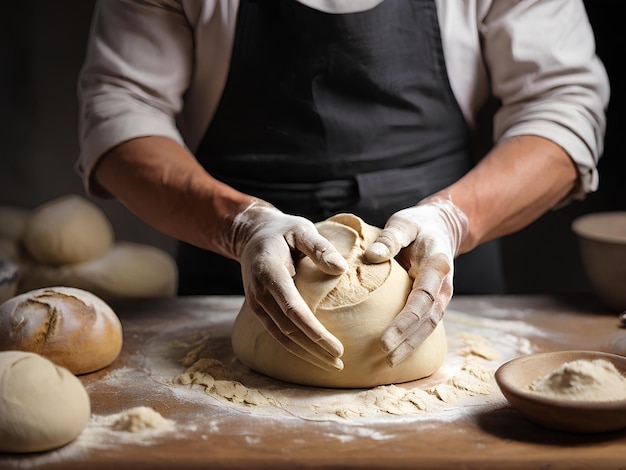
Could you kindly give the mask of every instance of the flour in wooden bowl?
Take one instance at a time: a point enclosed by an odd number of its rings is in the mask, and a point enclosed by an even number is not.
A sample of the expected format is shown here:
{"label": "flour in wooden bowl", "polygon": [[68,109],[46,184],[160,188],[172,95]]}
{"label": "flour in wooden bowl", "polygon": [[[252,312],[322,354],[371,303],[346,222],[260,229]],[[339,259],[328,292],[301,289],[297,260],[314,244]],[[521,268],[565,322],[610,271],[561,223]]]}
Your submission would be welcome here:
{"label": "flour in wooden bowl", "polygon": [[549,374],[536,380],[529,385],[530,390],[545,397],[571,400],[603,402],[607,401],[626,400],[626,379],[611,361],[603,359],[588,360],[580,359],[571,362],[567,362]]}

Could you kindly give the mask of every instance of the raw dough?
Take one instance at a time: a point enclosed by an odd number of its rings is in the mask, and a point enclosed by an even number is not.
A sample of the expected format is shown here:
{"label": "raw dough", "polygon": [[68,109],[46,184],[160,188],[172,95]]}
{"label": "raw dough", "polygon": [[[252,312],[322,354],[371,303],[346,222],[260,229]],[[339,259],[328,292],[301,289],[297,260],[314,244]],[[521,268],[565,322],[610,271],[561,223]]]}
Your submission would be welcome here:
{"label": "raw dough", "polygon": [[294,280],[304,299],[321,321],[344,345],[344,370],[329,372],[313,366],[291,354],[269,335],[245,302],[234,323],[232,335],[233,349],[239,360],[252,369],[278,379],[305,385],[350,388],[363,388],[386,384],[406,382],[429,376],[439,368],[445,359],[447,345],[443,321],[411,356],[394,368],[388,366],[380,341],[382,334],[404,305],[412,285],[409,275],[395,260],[378,264],[369,264],[364,259],[364,251],[378,236],[380,229],[369,225],[352,214],[340,214],[317,224],[319,232],[332,242],[349,263],[350,269],[341,276],[329,276],[320,271],[309,258],[303,258],[298,264]]}
{"label": "raw dough", "polygon": [[0,352],[0,451],[9,452],[40,452],[60,447],[74,440],[86,426],[90,415],[90,403],[88,394],[81,382],[67,370],[36,354],[21,351]]}
{"label": "raw dough", "polygon": [[79,289],[64,287],[52,287],[27,292],[12,298],[0,305],[0,350],[18,350],[38,353],[75,374],[88,373],[110,365],[120,353],[122,344],[122,327],[119,319],[112,309],[101,299],[89,292]]}
{"label": "raw dough", "polygon": [[163,250],[151,246],[127,242],[117,242],[108,252],[98,259],[76,264],[59,266],[38,265],[32,267],[25,272],[19,286],[20,292],[56,285],[65,285],[89,291],[107,301],[130,298],[149,298],[173,296],[177,292],[178,278],[178,270],[174,258]]}
{"label": "raw dough", "polygon": [[114,233],[111,223],[100,208],[86,199],[76,195],[69,195],[48,202],[36,208],[31,215],[24,230],[23,243],[32,257],[40,263],[56,265],[78,263],[96,259],[105,254],[112,246],[114,239]]}

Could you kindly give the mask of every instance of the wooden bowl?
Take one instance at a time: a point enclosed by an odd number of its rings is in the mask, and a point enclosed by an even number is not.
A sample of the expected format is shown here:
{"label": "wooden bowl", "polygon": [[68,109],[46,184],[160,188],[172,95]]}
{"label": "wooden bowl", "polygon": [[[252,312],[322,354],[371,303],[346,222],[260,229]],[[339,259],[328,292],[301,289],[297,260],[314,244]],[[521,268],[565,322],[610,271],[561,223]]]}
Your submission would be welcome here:
{"label": "wooden bowl", "polygon": [[618,430],[626,427],[626,399],[614,401],[584,401],[546,397],[528,389],[531,383],[553,372],[565,363],[581,359],[586,360],[604,359],[610,361],[622,374],[626,376],[626,357],[606,353],[590,351],[558,351],[520,356],[505,363],[496,370],[495,379],[508,402],[530,420],[545,427],[561,431],[584,433],[593,433]]}
{"label": "wooden bowl", "polygon": [[577,236],[581,260],[588,279],[594,291],[600,300],[610,309],[614,311],[626,311],[626,212],[600,212],[585,215],[577,218],[572,224],[572,230]]}

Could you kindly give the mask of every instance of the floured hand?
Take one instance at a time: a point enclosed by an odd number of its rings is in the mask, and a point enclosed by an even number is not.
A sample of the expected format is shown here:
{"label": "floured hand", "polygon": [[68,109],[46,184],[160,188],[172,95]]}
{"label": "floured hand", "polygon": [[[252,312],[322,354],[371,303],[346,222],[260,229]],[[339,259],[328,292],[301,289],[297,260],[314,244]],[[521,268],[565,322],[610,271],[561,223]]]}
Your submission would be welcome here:
{"label": "floured hand", "polygon": [[390,217],[378,240],[367,249],[365,255],[370,262],[380,262],[388,260],[400,253],[403,248],[410,247],[399,255],[398,259],[408,271],[413,281],[413,287],[405,306],[382,336],[383,349],[388,352],[387,361],[393,367],[402,361],[429,336],[441,319],[453,293],[453,285],[454,259],[462,242],[468,233],[468,220],[464,213],[447,198],[428,199],[416,206],[397,212]]}
{"label": "floured hand", "polygon": [[246,301],[270,334],[289,351],[306,361],[325,369],[342,370],[343,364],[339,358],[343,353],[343,345],[319,321],[302,298],[294,283],[295,267],[294,257],[306,255],[325,273],[335,275],[343,273],[347,268],[347,262],[329,241],[320,235],[312,222],[302,217],[285,214],[274,207],[262,202],[254,202],[234,219],[230,233],[231,252],[241,265]]}

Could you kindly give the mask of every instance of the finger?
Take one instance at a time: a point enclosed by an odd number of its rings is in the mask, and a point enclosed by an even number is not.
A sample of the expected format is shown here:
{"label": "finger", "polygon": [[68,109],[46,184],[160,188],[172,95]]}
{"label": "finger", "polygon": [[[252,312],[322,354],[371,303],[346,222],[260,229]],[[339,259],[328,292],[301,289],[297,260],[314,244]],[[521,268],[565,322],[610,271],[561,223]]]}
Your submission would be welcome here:
{"label": "finger", "polygon": [[[274,261],[267,264],[267,270],[259,272],[257,278],[262,289],[252,289],[253,292],[264,292],[264,296],[259,296],[250,303],[260,305],[259,315],[264,311],[268,314],[284,335],[292,335],[294,339],[299,345],[313,353],[319,352],[320,348],[328,355],[335,358],[343,354],[343,346],[340,341],[327,330],[313,313],[301,296],[288,272],[286,267]],[[297,331],[301,331],[303,335],[293,335]]]}
{"label": "finger", "polygon": [[344,369],[344,365],[340,358],[332,358],[327,354],[320,350],[313,351],[306,349],[300,344],[306,344],[306,340],[297,336],[303,334],[295,329],[292,334],[286,335],[282,331],[271,318],[265,316],[265,319],[261,320],[264,325],[267,332],[283,347],[292,354],[312,365],[331,372]]}
{"label": "finger", "polygon": [[338,275],[344,273],[348,268],[348,264],[344,257],[339,253],[332,243],[317,232],[317,229],[313,228],[313,231],[305,230],[295,234],[293,242],[293,246],[307,256],[325,273],[331,275]]}
{"label": "finger", "polygon": [[373,263],[377,263],[387,261],[394,257],[399,253],[401,249],[412,243],[416,236],[416,230],[412,229],[412,224],[403,221],[401,217],[395,215],[390,218],[385,227],[375,242],[368,247],[365,252],[365,256],[367,260]]}
{"label": "finger", "polygon": [[397,316],[381,337],[383,350],[388,353],[391,353],[399,347],[407,338],[413,332],[419,330],[424,322],[428,317],[428,312],[432,309],[434,302],[433,298],[431,294],[422,290],[412,290],[408,298],[404,308]]}
{"label": "finger", "polygon": [[390,367],[394,367],[403,361],[412,354],[414,350],[420,346],[433,332],[443,317],[443,309],[439,303],[435,303],[431,310],[421,322],[411,325],[408,330],[404,340],[394,349],[387,354],[387,362]]}
{"label": "finger", "polygon": [[[343,353],[343,346],[339,340],[327,330],[306,304],[291,279],[288,285],[277,285],[271,286],[269,290],[272,295],[282,310],[283,315],[278,315],[279,318],[287,318],[295,325],[296,329],[300,331],[312,342],[320,346],[329,354],[334,357],[340,357]],[[292,333],[292,331],[286,333]]]}
{"label": "finger", "polygon": [[443,282],[450,270],[450,265],[444,255],[439,254],[425,259],[420,263],[417,276],[414,280],[413,287],[407,299],[405,306],[383,335],[383,344],[387,351],[391,351],[404,341],[409,334],[414,323],[420,324],[432,308],[440,293]]}
{"label": "finger", "polygon": [[296,327],[289,319],[285,317],[280,308],[274,301],[274,308],[260,306],[260,304],[249,302],[250,307],[269,334],[286,349],[293,354],[309,363],[328,371],[343,370],[343,362],[338,358],[330,356],[328,353],[308,338],[300,331]]}

